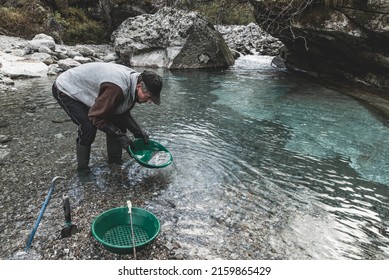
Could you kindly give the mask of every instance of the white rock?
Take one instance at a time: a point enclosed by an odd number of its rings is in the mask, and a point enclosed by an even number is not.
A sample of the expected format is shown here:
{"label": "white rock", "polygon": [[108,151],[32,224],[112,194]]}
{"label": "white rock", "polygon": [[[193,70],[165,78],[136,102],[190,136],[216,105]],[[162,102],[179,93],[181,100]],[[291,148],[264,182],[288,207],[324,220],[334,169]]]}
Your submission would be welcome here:
{"label": "white rock", "polygon": [[103,57],[103,61],[105,62],[109,62],[114,61],[118,59],[118,57],[116,53],[111,53],[107,54],[107,55]]}
{"label": "white rock", "polygon": [[39,40],[41,39],[54,41],[53,37],[50,36],[42,33],[35,35],[33,39],[31,40]]}
{"label": "white rock", "polygon": [[75,49],[78,52],[82,55],[87,57],[88,56],[94,56],[95,54],[95,52],[91,49],[85,46],[79,45],[77,45]]}
{"label": "white rock", "polygon": [[23,49],[14,49],[16,50],[12,50],[10,53],[10,54],[21,57],[25,56],[27,54],[25,50]]}
{"label": "white rock", "polygon": [[81,56],[83,55],[79,52],[74,50],[67,50],[66,55],[71,58],[73,58],[77,56]]}
{"label": "white rock", "polygon": [[73,59],[78,62],[82,64],[86,63],[93,62],[93,59],[92,59],[88,57],[79,56],[75,56]]}
{"label": "white rock", "polygon": [[0,62],[2,66],[0,69],[1,73],[12,78],[31,77],[43,77],[47,76],[48,65],[44,64],[43,62],[25,58],[11,55],[0,52]]}
{"label": "white rock", "polygon": [[64,70],[57,65],[59,64],[52,64],[50,65],[49,66],[48,73],[46,74],[51,75],[57,75]]}
{"label": "white rock", "polygon": [[44,63],[47,65],[49,65],[53,63],[54,61],[50,54],[44,53],[35,53],[31,55],[31,59],[43,62]]}
{"label": "white rock", "polygon": [[37,40],[32,40],[28,42],[28,47],[35,51],[38,51],[40,47],[46,47],[53,51],[55,50],[55,42],[53,41],[43,39],[39,39]]}
{"label": "white rock", "polygon": [[63,69],[65,71],[67,70],[78,66],[82,64],[78,62],[73,59],[69,58],[66,59],[60,60],[58,62],[59,67]]}

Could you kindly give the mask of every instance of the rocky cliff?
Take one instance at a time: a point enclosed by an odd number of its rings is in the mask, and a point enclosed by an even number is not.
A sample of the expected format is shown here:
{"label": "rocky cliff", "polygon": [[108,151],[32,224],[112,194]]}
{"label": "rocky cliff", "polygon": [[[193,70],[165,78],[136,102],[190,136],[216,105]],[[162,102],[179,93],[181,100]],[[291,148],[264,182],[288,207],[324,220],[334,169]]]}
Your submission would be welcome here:
{"label": "rocky cliff", "polygon": [[[275,37],[281,40],[286,45],[282,55],[288,68],[306,72],[312,75],[322,77],[337,77],[384,89],[389,88],[389,0],[317,1],[312,0],[298,1],[276,0],[249,0],[255,8],[255,15],[257,23]],[[326,6],[323,2],[330,2],[334,5]]]}

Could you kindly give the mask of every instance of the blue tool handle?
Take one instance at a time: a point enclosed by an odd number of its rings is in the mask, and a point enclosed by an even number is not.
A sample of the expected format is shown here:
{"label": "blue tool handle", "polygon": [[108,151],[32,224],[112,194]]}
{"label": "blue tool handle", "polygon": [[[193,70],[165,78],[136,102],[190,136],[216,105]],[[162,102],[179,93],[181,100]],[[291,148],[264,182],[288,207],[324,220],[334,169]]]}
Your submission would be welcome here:
{"label": "blue tool handle", "polygon": [[41,219],[46,208],[50,199],[55,186],[55,181],[60,178],[63,179],[65,178],[63,177],[56,176],[52,181],[52,183],[48,193],[44,202],[42,206],[36,222],[34,227],[29,237],[27,244],[25,248],[25,252],[27,252],[27,251],[31,245],[35,234],[38,227]]}

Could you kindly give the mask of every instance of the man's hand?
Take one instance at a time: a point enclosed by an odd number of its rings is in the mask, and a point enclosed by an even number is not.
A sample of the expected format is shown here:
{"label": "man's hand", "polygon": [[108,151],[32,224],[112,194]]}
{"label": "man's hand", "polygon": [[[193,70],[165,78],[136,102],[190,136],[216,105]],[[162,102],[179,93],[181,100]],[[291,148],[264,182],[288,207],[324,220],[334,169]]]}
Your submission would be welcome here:
{"label": "man's hand", "polygon": [[137,138],[142,138],[145,144],[146,143],[147,145],[149,138],[149,137],[147,133],[145,131],[141,130],[141,133],[137,134],[134,134],[134,137]]}
{"label": "man's hand", "polygon": [[130,113],[124,120],[126,124],[126,128],[133,134],[135,138],[142,138],[145,143],[147,143],[149,138],[148,134],[143,130],[141,128],[132,116]]}

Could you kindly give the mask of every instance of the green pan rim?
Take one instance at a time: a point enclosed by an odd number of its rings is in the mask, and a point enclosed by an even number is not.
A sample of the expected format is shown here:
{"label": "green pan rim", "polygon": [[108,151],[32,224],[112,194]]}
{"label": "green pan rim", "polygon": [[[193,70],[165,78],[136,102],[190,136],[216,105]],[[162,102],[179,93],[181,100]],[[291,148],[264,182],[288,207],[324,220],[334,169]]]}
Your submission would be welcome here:
{"label": "green pan rim", "polygon": [[[116,245],[106,242],[99,237],[95,231],[95,224],[99,218],[103,215],[107,213],[116,211],[120,209],[127,209],[127,207],[116,207],[118,208],[113,208],[106,211],[98,215],[94,220],[91,227],[93,237],[99,242],[104,245],[110,248],[115,249],[130,249],[134,247],[132,246],[120,246]],[[144,209],[145,208],[132,207],[132,211],[134,210],[138,210],[147,212],[156,220],[157,224],[157,229],[155,234],[151,237],[150,237],[148,241],[142,243],[135,246],[135,248],[137,248],[146,245],[150,243],[156,238],[160,231],[160,222],[156,216],[152,213],[151,212]]]}
{"label": "green pan rim", "polygon": [[[173,160],[173,156],[172,155],[168,149],[158,142],[153,140],[149,140],[147,141],[158,147],[160,151],[164,151],[164,152],[168,153],[169,157],[170,157],[168,161],[163,164],[159,165],[153,165],[146,162],[142,161],[136,157],[134,153],[131,149],[129,145],[128,148],[128,150],[133,158],[140,164],[143,166],[150,168],[162,168],[167,166],[171,164]],[[141,139],[137,139],[134,141],[140,141],[140,140],[144,141]]]}

